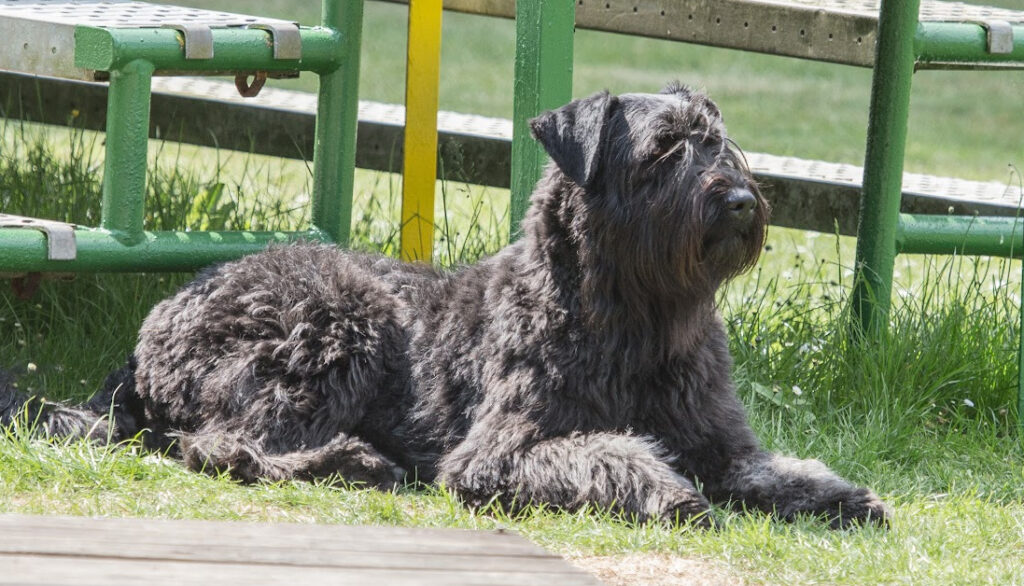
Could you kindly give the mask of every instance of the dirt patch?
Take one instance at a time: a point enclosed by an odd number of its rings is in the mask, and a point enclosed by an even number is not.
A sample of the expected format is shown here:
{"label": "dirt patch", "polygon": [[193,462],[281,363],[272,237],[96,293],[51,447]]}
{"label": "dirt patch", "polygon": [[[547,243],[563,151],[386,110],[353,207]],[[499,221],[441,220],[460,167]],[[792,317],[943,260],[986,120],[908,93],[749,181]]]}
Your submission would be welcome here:
{"label": "dirt patch", "polygon": [[579,557],[569,559],[572,563],[594,575],[607,584],[614,585],[647,586],[677,585],[682,584],[698,586],[734,586],[747,584],[747,581],[724,565],[713,561],[656,554],[630,554],[621,556]]}

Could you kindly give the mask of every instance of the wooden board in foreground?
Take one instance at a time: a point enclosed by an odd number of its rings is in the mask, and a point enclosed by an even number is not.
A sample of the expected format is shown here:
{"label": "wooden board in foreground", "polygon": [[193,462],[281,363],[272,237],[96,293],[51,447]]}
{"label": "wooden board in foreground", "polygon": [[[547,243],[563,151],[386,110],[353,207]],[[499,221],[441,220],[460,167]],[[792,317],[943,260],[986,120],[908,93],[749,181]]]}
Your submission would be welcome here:
{"label": "wooden board in foreground", "polygon": [[598,580],[511,532],[194,521],[181,521],[0,515],[0,584],[148,584],[263,584],[291,582],[301,584],[598,584]]}

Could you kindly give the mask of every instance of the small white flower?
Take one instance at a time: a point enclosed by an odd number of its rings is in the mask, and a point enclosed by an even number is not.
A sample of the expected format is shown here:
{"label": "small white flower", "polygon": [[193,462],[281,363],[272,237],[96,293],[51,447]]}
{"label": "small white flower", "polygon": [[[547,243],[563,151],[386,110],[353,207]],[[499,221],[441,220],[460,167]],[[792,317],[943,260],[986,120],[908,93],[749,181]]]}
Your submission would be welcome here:
{"label": "small white flower", "polygon": [[795,385],[792,388],[793,393],[798,396],[802,395],[802,390],[799,386]]}
{"label": "small white flower", "polygon": [[963,398],[963,405],[970,407],[974,407],[976,405],[969,399],[965,398],[964,400]]}
{"label": "small white flower", "polygon": [[37,366],[35,363],[29,362],[26,368],[29,373],[33,373],[37,371]]}

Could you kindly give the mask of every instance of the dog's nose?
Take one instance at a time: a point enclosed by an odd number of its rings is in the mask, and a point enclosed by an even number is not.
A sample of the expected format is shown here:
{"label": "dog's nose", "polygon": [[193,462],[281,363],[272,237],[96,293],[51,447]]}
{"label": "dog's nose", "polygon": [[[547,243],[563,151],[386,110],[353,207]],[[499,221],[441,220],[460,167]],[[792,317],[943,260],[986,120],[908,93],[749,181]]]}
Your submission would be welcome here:
{"label": "dog's nose", "polygon": [[758,204],[756,198],[752,192],[745,188],[733,188],[728,193],[726,200],[726,206],[730,215],[734,220],[741,221],[749,221],[753,216]]}

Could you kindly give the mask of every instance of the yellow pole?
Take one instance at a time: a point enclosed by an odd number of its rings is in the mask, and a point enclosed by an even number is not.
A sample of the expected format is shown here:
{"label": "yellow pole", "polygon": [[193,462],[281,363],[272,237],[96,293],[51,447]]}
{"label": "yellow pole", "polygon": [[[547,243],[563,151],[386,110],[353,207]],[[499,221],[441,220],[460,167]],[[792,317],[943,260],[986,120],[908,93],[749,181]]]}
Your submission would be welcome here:
{"label": "yellow pole", "polygon": [[437,154],[437,118],[442,12],[442,0],[410,0],[407,53],[406,102],[402,201],[401,258],[408,261],[419,260],[430,262],[432,255]]}

